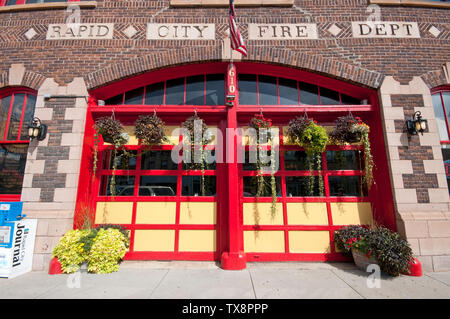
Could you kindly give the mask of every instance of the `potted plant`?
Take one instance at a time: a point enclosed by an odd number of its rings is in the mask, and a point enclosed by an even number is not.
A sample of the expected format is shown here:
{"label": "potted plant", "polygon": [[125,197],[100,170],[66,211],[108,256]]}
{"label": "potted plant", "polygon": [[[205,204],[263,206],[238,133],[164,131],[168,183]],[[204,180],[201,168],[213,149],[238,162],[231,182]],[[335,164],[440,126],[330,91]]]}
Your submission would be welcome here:
{"label": "potted plant", "polygon": [[141,139],[144,144],[149,146],[156,145],[163,143],[168,141],[168,139],[164,132],[165,124],[162,119],[158,117],[156,114],[144,116],[139,116],[135,123],[135,134],[137,138]]}
{"label": "potted plant", "polygon": [[[262,113],[259,114],[255,114],[253,118],[250,120],[249,127],[250,127],[256,130],[256,141],[257,151],[256,156],[257,160],[256,164],[257,174],[257,191],[256,198],[258,198],[263,194],[264,190],[265,182],[264,177],[262,173],[263,164],[261,160],[261,142],[270,140],[273,148],[274,144],[273,136],[270,134],[270,130],[272,127],[272,120],[265,118]],[[277,195],[275,173],[276,157],[275,159],[276,154],[275,150],[272,148],[270,153],[271,155],[270,161],[271,165],[271,173],[270,178],[271,182],[271,193],[272,201],[271,212],[274,217],[276,210]]]}
{"label": "potted plant", "polygon": [[[182,128],[187,131],[189,138],[183,134],[183,142],[186,147],[184,147],[183,159],[188,169],[196,170],[200,169],[202,173],[201,180],[201,188],[202,196],[205,196],[205,180],[204,175],[207,168],[207,164],[205,162],[205,158],[204,149],[207,144],[211,142],[211,136],[207,134],[208,127],[203,119],[201,119],[195,112],[195,114],[182,123]],[[200,154],[200,158],[197,159],[195,150],[198,150]],[[198,141],[198,136],[200,138]],[[200,145],[197,143],[200,142]]]}
{"label": "potted plant", "polygon": [[397,276],[401,274],[409,274],[411,265],[414,261],[409,243],[398,235],[399,234],[381,226],[374,227],[369,229],[361,226],[355,226],[351,225],[340,229],[335,232],[335,242],[339,248],[346,252],[351,252],[356,265],[365,271],[368,264],[378,264],[381,270],[392,276]]}
{"label": "potted plant", "polygon": [[324,196],[324,187],[320,172],[322,164],[322,154],[325,150],[327,144],[329,140],[326,130],[322,126],[318,125],[316,121],[305,116],[303,117],[297,117],[289,122],[287,134],[289,142],[304,148],[308,161],[310,173],[308,186],[310,194],[314,194],[314,177],[312,173],[315,161],[316,166],[319,171],[319,188],[320,196]]}
{"label": "potted plant", "polygon": [[117,120],[113,117],[101,117],[95,121],[94,128],[96,132],[94,135],[94,153],[93,174],[93,178],[95,178],[98,159],[98,150],[99,134],[103,137],[104,142],[114,144],[113,161],[113,173],[111,177],[110,184],[110,192],[113,197],[116,191],[115,182],[115,171],[117,167],[117,163],[121,160],[118,156],[118,149],[126,144],[129,140],[128,134],[124,132],[123,126],[121,122]]}
{"label": "potted plant", "polygon": [[362,143],[364,147],[364,162],[365,172],[364,179],[369,189],[374,184],[373,174],[374,164],[373,157],[371,153],[371,147],[369,139],[369,135],[370,129],[368,125],[362,121],[360,117],[355,117],[350,113],[349,115],[337,118],[335,127],[330,134],[330,137],[333,142],[337,144]]}

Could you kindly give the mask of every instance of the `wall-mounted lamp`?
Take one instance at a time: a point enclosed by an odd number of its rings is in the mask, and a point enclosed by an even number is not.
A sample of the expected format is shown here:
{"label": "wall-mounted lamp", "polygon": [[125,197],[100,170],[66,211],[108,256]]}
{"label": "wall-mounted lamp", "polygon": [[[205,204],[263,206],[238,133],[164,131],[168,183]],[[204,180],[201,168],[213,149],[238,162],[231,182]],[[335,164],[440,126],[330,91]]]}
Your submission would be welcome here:
{"label": "wall-mounted lamp", "polygon": [[45,139],[47,134],[47,125],[41,123],[41,120],[38,118],[34,118],[31,122],[28,127],[28,135],[31,140],[36,139],[39,141],[41,141]]}
{"label": "wall-mounted lamp", "polygon": [[411,119],[408,119],[406,122],[407,130],[410,135],[416,135],[420,132],[423,136],[423,132],[426,130],[427,126],[427,120],[422,119],[421,113],[422,112],[419,111],[415,112]]}

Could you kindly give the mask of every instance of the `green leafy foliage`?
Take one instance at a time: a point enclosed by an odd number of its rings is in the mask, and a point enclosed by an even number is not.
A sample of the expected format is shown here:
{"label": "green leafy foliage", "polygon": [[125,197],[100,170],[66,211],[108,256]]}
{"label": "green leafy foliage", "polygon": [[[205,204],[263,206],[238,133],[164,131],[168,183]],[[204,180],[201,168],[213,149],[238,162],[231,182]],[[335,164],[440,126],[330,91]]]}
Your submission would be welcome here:
{"label": "green leafy foliage", "polygon": [[79,270],[81,265],[86,262],[88,263],[88,271],[94,273],[100,273],[104,274],[119,270],[119,262],[124,256],[129,246],[129,241],[128,232],[122,227],[118,225],[101,225],[96,228],[88,230],[72,230],[67,232],[56,246],[53,252],[53,257],[57,257],[61,264],[62,269],[64,273],[73,273]]}
{"label": "green leafy foliage", "polygon": [[403,273],[409,273],[409,263],[413,260],[412,249],[407,241],[401,238],[399,234],[380,226],[369,229],[359,226],[352,225],[342,228],[335,232],[335,242],[339,249],[349,252],[352,249],[365,253],[367,257],[374,256],[379,264],[381,270],[392,276],[397,276]]}
{"label": "green leafy foliage", "polygon": [[304,117],[298,117],[290,121],[288,131],[288,137],[291,142],[296,144],[304,148],[307,155],[312,156],[324,152],[329,139],[326,130],[321,126],[317,124],[314,120]]}
{"label": "green leafy foliage", "polygon": [[83,242],[80,242],[80,238],[86,236],[89,231],[72,230],[67,232],[60,241],[54,248],[52,258],[57,257],[59,262],[60,262],[63,273],[73,273],[79,270],[80,266],[85,260],[86,256],[85,252],[83,248]]}

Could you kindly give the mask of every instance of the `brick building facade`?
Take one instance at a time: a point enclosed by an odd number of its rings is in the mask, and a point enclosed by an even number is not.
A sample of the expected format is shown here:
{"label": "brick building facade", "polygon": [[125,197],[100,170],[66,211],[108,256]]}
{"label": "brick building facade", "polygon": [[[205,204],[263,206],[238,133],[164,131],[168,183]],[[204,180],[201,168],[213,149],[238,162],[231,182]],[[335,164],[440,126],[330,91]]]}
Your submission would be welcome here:
{"label": "brick building facade", "polygon": [[[376,163],[378,169],[387,169],[389,181],[377,180],[378,185],[390,185],[396,229],[407,239],[426,270],[438,271],[450,269],[450,218],[449,193],[442,149],[448,139],[439,135],[440,122],[436,120],[433,94],[450,89],[450,4],[421,1],[317,0],[249,1],[236,1],[237,21],[249,52],[246,58],[234,53],[236,66],[255,63],[278,66],[288,74],[298,70],[375,92],[378,100],[373,104],[378,110],[382,130],[374,132],[383,143],[376,151],[386,152],[386,163]],[[154,72],[184,66],[213,63],[227,64],[230,58],[228,28],[228,1],[214,1],[174,0],[146,1],[99,0],[74,2],[79,8],[66,10],[68,2],[10,5],[0,0],[0,91],[17,88],[31,89],[36,96],[35,116],[48,126],[48,136],[43,142],[34,140],[29,143],[20,197],[27,215],[39,220],[33,268],[42,270],[48,266],[52,250],[63,234],[73,227],[76,206],[87,194],[81,192],[86,146],[93,141],[86,132],[91,129],[89,119],[89,103],[115,96],[101,89],[109,87],[121,94],[119,83]],[[411,136],[406,132],[405,122],[418,110],[429,124],[425,133]],[[202,39],[188,33],[188,28],[197,25],[211,24],[215,27],[212,39]],[[63,32],[60,26],[79,14],[83,33]],[[301,35],[299,29],[286,29],[303,24],[315,25],[316,34]],[[149,24],[168,26],[160,30],[159,39],[149,39]],[[368,30],[353,24],[370,21],[379,22],[381,26]],[[177,39],[165,39],[172,26],[180,26]],[[106,24],[110,29],[99,30],[89,29]],[[265,36],[273,31],[270,39]],[[257,31],[250,30],[252,24]]]}

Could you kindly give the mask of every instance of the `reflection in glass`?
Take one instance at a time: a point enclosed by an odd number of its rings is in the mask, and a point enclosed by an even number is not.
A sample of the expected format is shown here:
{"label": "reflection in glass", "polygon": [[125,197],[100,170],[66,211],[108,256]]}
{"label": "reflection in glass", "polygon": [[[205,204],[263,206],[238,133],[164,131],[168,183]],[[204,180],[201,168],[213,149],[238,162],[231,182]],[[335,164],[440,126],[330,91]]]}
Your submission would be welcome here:
{"label": "reflection in glass", "polygon": [[280,105],[298,105],[299,103],[298,98],[298,94],[297,81],[288,79],[279,78],[279,99]]}
{"label": "reflection in glass", "polygon": [[145,99],[145,105],[161,105],[163,104],[164,96],[164,82],[161,82],[153,84],[147,86],[146,88]]}
{"label": "reflection in glass", "polygon": [[24,106],[25,98],[25,94],[14,94],[13,106],[10,118],[7,137],[8,140],[16,140],[18,136],[23,107]]}
{"label": "reflection in glass", "polygon": [[105,105],[121,105],[123,104],[123,100],[124,94],[119,94],[121,95],[118,95],[106,100],[105,103]]}
{"label": "reflection in glass", "polygon": [[[137,151],[123,151],[119,150],[115,158],[116,162],[116,169],[121,170],[132,170],[136,169],[137,156]],[[104,156],[102,168],[112,170],[113,168],[114,150],[107,150],[104,152]]]}
{"label": "reflection in glass", "polygon": [[142,176],[140,179],[139,196],[176,196],[177,188],[177,176]]}
{"label": "reflection in glass", "polygon": [[186,77],[186,100],[185,104],[188,105],[204,105],[204,98],[205,82],[204,75],[200,75],[196,76]]}
{"label": "reflection in glass", "polygon": [[142,160],[141,169],[146,170],[175,170],[178,168],[178,164],[172,161],[171,155],[171,151],[152,151],[142,154]]}
{"label": "reflection in glass", "polygon": [[239,103],[242,105],[257,105],[257,88],[256,75],[250,74],[240,74],[238,78],[239,92]]}
{"label": "reflection in glass", "polygon": [[276,77],[260,75],[258,76],[259,94],[259,104],[262,105],[277,105],[278,103],[277,81]]}
{"label": "reflection in glass", "polygon": [[[258,181],[258,177],[244,176],[243,179],[243,197],[256,197],[257,193]],[[271,176],[264,176],[264,185],[261,197],[272,197],[271,186]],[[277,197],[281,197],[281,177],[275,177],[276,185]]]}
{"label": "reflection in glass", "polygon": [[366,185],[362,181],[362,176],[328,176],[329,182],[330,196],[356,196],[360,197],[363,196],[367,196],[367,189]]}
{"label": "reflection in glass", "polygon": [[224,74],[207,74],[206,77],[206,100],[205,105],[225,105],[225,79]]}
{"label": "reflection in glass", "polygon": [[180,105],[184,104],[184,78],[180,78],[178,79],[168,80],[166,83],[165,105]]}
{"label": "reflection in glass", "polygon": [[[182,196],[202,196],[202,176],[182,176]],[[204,176],[204,196],[216,196],[216,176]]]}
{"label": "reflection in glass", "polygon": [[448,134],[447,127],[445,119],[444,109],[443,107],[440,93],[439,93],[432,95],[432,100],[435,114],[435,118],[437,123],[440,140],[449,140],[449,136]]}
{"label": "reflection in glass", "polygon": [[12,96],[8,96],[3,98],[0,100],[0,140],[3,140],[7,123],[7,121],[9,117],[9,112],[11,100]]}
{"label": "reflection in glass", "polygon": [[32,95],[27,95],[27,100],[25,108],[25,112],[24,114],[20,140],[29,140],[27,127],[29,123],[33,120],[34,114],[35,109],[36,97]]}
{"label": "reflection in glass", "polygon": [[339,93],[336,91],[321,87],[320,90],[320,101],[322,105],[338,105],[340,104]]}
{"label": "reflection in glass", "polygon": [[28,145],[18,144],[11,144],[9,145],[0,145],[0,194],[15,195],[20,195],[22,190],[22,184],[23,180],[27,154]]}
{"label": "reflection in glass", "polygon": [[308,83],[300,82],[299,87],[300,85],[300,103],[304,105],[319,105],[319,101],[318,88],[316,85],[313,85]]}
{"label": "reflection in glass", "polygon": [[361,101],[359,99],[351,97],[345,94],[341,93],[341,98],[342,104],[349,105],[360,105],[361,103]]}
{"label": "reflection in glass", "polygon": [[125,105],[141,105],[143,104],[143,100],[144,88],[139,88],[132,90],[125,93]]}
{"label": "reflection in glass", "polygon": [[361,151],[356,151],[350,150],[348,151],[327,151],[326,155],[327,161],[327,166],[328,170],[359,170],[363,169],[363,157]]}
{"label": "reflection in glass", "polygon": [[319,196],[324,193],[324,190],[320,191],[319,176],[296,176],[294,177],[286,177],[286,191],[287,197],[298,197],[315,196]]}
{"label": "reflection in glass", "polygon": [[284,159],[285,165],[285,170],[310,170],[310,162],[312,165],[312,170],[315,170],[322,169],[322,166],[318,167],[318,163],[313,159],[308,157],[304,151],[285,151]]}
{"label": "reflection in glass", "polygon": [[[133,196],[134,192],[135,176],[118,176],[116,175],[114,179],[115,185],[115,192],[114,196]],[[111,189],[111,182],[112,176],[102,176],[100,183],[100,187],[99,196],[112,196]]]}

